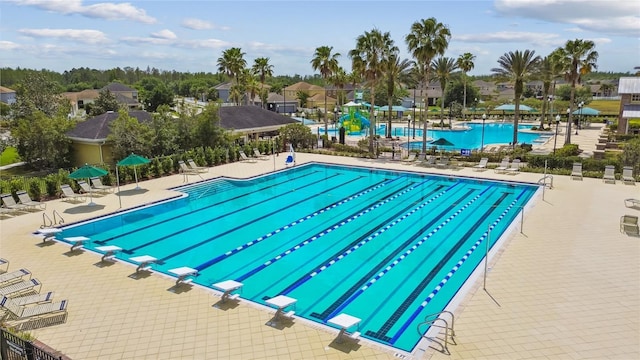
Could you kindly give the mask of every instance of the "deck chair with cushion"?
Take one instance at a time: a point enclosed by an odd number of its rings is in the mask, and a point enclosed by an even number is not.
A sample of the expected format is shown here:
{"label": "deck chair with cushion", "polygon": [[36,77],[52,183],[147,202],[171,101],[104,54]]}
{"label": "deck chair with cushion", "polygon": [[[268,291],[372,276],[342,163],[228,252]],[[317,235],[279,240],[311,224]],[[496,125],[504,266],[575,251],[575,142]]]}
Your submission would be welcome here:
{"label": "deck chair with cushion", "polygon": [[509,167],[509,159],[508,157],[504,157],[501,162],[494,170],[497,173],[502,172],[506,172]]}
{"label": "deck chair with cushion", "polygon": [[257,160],[253,158],[248,157],[243,151],[239,151],[240,159],[240,161],[245,162],[253,163],[257,162]]}
{"label": "deck chair with cushion", "polygon": [[110,186],[104,185],[99,177],[90,178],[93,189],[95,189],[100,192],[107,193],[112,192],[114,187]]}
{"label": "deck chair with cushion", "polygon": [[635,179],[633,175],[633,168],[629,166],[624,166],[623,169],[622,177],[623,183],[627,184],[631,184],[634,185],[635,183]]}
{"label": "deck chair with cushion", "polygon": [[47,303],[24,307],[17,304],[12,299],[5,296],[0,299],[0,306],[8,311],[8,315],[6,320],[13,321],[19,321],[30,320],[34,318],[37,318],[60,315],[66,315],[68,301],[64,300],[53,303]]}
{"label": "deck chair with cushion", "polygon": [[96,195],[104,195],[104,192],[97,189],[92,188],[86,181],[77,181],[78,185],[80,186],[80,190],[82,193]]}
{"label": "deck chair with cushion", "polygon": [[640,231],[638,219],[638,216],[630,215],[623,215],[620,220],[620,231],[628,235],[640,236]]}
{"label": "deck chair with cushion", "polygon": [[10,210],[15,212],[18,211],[26,211],[28,208],[28,206],[21,204],[16,203],[15,200],[11,194],[2,194],[0,197],[2,198],[2,202],[5,207],[6,208]]}
{"label": "deck chair with cushion", "polygon": [[488,158],[484,157],[486,158],[481,158],[478,164],[473,167],[475,172],[476,171],[486,170],[486,169],[488,162]]}
{"label": "deck chair with cushion", "polygon": [[615,167],[612,165],[606,165],[603,177],[603,181],[606,182],[612,182],[615,184],[616,181],[615,176]]}
{"label": "deck chair with cushion", "polygon": [[43,210],[46,209],[46,203],[35,201],[32,200],[29,195],[26,191],[19,191],[16,193],[18,196],[20,204],[22,204],[28,207],[29,208],[39,209]]}
{"label": "deck chair with cushion", "polygon": [[253,148],[254,156],[258,158],[259,159],[264,160],[268,160],[269,158],[269,156],[267,155],[261,154],[259,150],[257,148]]}
{"label": "deck chair with cushion", "polygon": [[583,180],[582,165],[582,163],[574,163],[571,175],[571,179],[576,179]]}
{"label": "deck chair with cushion", "polygon": [[203,173],[208,172],[208,168],[206,167],[202,167],[197,165],[193,159],[189,159],[188,158],[187,163],[192,170],[194,170],[199,173]]}
{"label": "deck chair with cushion", "polygon": [[82,202],[86,201],[87,197],[85,195],[76,193],[73,190],[70,185],[66,184],[62,184],[60,187],[62,192],[62,197],[63,201],[70,202]]}

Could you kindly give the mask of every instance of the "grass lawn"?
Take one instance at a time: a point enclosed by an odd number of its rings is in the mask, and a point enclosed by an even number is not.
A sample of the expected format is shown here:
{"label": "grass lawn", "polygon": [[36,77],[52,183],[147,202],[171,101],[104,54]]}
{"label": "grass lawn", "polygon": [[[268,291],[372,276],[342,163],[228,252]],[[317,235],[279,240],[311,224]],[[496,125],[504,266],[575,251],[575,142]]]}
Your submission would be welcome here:
{"label": "grass lawn", "polygon": [[2,166],[18,162],[20,161],[20,158],[18,154],[16,149],[13,147],[7,147],[4,151],[0,156],[0,166]]}
{"label": "grass lawn", "polygon": [[618,113],[620,109],[620,100],[592,100],[587,106],[591,108],[595,109],[607,114],[612,113]]}

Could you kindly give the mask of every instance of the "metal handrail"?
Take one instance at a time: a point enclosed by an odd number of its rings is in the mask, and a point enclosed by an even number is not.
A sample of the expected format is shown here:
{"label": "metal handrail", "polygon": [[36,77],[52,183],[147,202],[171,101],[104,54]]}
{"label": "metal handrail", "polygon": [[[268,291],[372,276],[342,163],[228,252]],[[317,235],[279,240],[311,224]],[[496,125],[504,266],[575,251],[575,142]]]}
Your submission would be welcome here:
{"label": "metal handrail", "polygon": [[[452,312],[444,310],[443,312],[428,315],[425,317],[425,321],[417,325],[417,330],[421,337],[426,337],[426,331],[424,334],[420,329],[422,325],[427,325],[439,328],[444,328],[445,332],[444,343],[442,352],[448,355],[451,354],[448,348],[449,341],[450,339],[452,344],[456,345],[455,338],[454,321],[455,323],[454,315]],[[439,316],[443,314],[448,314],[451,318],[451,325],[444,319]],[[444,326],[435,323],[439,321],[444,322]],[[429,318],[434,317],[433,320]]]}
{"label": "metal handrail", "polygon": [[[43,212],[42,215],[43,221],[43,225],[40,226],[41,230],[43,228],[47,228],[52,226],[53,224],[53,222],[50,217]],[[48,223],[47,225],[47,221],[48,219]]]}
{"label": "metal handrail", "polygon": [[554,175],[548,174],[546,175],[540,179],[538,181],[539,184],[544,184],[544,186],[548,186],[547,185],[546,179],[550,179],[551,180],[549,184],[549,188],[552,189],[553,187],[553,176]]}
{"label": "metal handrail", "polygon": [[[60,213],[56,212],[58,211],[54,209],[53,211],[54,223],[58,224],[59,225],[64,223],[65,222],[63,218]],[[60,218],[59,222],[57,219],[58,216]],[[56,216],[57,214],[57,217]]]}

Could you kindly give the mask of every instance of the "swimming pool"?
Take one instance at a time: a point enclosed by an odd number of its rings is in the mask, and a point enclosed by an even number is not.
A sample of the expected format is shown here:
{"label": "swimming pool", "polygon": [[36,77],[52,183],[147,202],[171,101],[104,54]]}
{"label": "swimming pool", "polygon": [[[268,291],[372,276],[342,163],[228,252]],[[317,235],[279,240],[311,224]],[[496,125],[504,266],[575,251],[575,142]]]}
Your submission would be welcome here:
{"label": "swimming pool", "polygon": [[488,181],[366,168],[348,167],[313,163],[246,180],[220,178],[180,188],[187,196],[88,222],[68,226],[56,237],[87,236],[92,241],[84,246],[89,249],[104,245],[116,245],[123,249],[117,257],[125,262],[133,256],[150,255],[160,259],[154,270],[167,274],[169,269],[187,265],[200,271],[194,282],[207,288],[216,282],[231,279],[244,283],[241,298],[261,304],[278,294],[297,298],[296,315],[324,325],[331,317],[344,312],[362,319],[359,330],[365,338],[406,351],[411,351],[421,338],[416,329],[425,316],[443,310],[484,257],[484,250],[475,251],[487,238],[487,230],[491,229],[491,245],[502,235],[539,188],[533,185]]}

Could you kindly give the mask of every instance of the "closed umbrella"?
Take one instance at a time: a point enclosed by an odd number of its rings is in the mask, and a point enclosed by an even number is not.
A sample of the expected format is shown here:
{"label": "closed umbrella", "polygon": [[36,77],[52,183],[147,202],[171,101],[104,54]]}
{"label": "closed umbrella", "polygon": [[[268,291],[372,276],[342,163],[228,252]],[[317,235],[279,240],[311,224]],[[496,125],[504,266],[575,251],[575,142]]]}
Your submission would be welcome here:
{"label": "closed umbrella", "polygon": [[[71,173],[69,176],[72,179],[82,179],[87,178],[87,184],[90,184],[90,178],[103,176],[108,174],[108,171],[100,168],[95,167],[85,164],[84,166]],[[89,192],[90,197],[90,201],[88,205],[92,206],[96,204],[92,201],[92,194],[93,193]]]}

